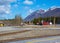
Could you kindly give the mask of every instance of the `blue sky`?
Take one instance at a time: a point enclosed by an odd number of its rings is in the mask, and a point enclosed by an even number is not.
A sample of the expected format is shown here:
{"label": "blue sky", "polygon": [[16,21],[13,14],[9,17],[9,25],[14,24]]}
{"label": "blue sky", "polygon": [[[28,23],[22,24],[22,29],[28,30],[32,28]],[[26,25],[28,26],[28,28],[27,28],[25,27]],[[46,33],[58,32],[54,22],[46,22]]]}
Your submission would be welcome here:
{"label": "blue sky", "polygon": [[11,19],[15,17],[15,15],[21,15],[21,16],[23,19],[36,10],[43,9],[43,10],[47,10],[49,8],[60,7],[60,0],[0,0],[0,19]]}

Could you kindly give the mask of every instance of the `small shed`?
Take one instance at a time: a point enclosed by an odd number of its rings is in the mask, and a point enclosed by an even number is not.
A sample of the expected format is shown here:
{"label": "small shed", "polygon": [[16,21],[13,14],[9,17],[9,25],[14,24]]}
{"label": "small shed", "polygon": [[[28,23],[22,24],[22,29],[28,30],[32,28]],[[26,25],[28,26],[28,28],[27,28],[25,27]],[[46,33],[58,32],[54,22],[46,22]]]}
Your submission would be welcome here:
{"label": "small shed", "polygon": [[0,23],[0,27],[4,26],[4,24],[1,20]]}

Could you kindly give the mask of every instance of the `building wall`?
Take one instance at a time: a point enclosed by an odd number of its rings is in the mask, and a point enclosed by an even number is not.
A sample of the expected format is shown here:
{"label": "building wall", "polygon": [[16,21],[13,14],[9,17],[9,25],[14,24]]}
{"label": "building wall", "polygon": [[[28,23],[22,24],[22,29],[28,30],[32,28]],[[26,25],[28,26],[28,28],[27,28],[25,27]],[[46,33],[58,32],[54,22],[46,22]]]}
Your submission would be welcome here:
{"label": "building wall", "polygon": [[60,17],[56,19],[56,23],[59,24],[60,24]]}

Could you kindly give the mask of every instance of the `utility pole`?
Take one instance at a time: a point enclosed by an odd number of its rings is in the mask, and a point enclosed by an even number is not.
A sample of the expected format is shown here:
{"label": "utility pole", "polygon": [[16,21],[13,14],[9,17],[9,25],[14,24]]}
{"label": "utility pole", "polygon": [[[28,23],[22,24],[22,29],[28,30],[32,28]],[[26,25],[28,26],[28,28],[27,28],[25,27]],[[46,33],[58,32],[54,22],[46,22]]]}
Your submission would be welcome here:
{"label": "utility pole", "polygon": [[56,23],[56,17],[54,17],[54,26]]}

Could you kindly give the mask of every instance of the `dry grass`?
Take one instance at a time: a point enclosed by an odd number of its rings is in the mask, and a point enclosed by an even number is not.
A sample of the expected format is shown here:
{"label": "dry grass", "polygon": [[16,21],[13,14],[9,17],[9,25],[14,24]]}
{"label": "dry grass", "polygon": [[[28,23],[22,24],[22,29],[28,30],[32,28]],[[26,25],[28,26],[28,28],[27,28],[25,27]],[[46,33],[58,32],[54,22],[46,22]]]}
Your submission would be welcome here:
{"label": "dry grass", "polygon": [[[34,38],[40,38],[38,37],[42,38],[41,37],[54,36],[60,35],[60,29],[34,29],[34,30],[22,32],[20,33],[15,33],[6,35],[0,36],[0,42],[11,41],[22,40]],[[4,39],[1,39],[2,38]]]}

